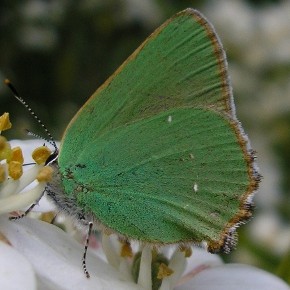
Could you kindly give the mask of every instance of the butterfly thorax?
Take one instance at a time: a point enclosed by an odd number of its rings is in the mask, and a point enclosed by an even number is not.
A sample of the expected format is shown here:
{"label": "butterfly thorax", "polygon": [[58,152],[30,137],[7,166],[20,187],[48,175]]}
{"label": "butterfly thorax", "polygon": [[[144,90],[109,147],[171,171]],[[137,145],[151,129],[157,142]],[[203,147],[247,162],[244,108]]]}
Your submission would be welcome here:
{"label": "butterfly thorax", "polygon": [[83,208],[78,205],[76,195],[81,190],[86,190],[83,185],[79,185],[75,192],[71,192],[67,194],[63,186],[62,180],[64,177],[59,170],[59,166],[57,160],[50,164],[54,170],[53,178],[48,184],[46,189],[47,195],[54,203],[57,207],[60,212],[71,217],[79,224],[83,225],[87,225],[91,220],[91,215],[84,212]]}

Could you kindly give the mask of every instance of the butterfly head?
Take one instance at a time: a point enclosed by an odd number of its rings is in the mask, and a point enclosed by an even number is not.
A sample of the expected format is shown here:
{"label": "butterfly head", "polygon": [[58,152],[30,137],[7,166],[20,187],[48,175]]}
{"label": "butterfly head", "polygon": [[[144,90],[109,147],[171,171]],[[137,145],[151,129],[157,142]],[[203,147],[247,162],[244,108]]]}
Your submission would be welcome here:
{"label": "butterfly head", "polygon": [[55,150],[50,154],[45,163],[45,165],[49,165],[54,163],[57,162],[59,152],[57,147],[55,147]]}

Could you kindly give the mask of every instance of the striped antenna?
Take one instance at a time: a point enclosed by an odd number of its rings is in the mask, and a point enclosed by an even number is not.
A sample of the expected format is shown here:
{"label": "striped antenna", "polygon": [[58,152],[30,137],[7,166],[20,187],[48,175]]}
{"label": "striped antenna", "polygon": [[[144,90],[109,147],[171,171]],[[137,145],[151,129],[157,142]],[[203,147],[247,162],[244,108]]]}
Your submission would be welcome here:
{"label": "striped antenna", "polygon": [[[58,149],[53,137],[52,136],[50,132],[43,123],[40,119],[25,101],[19,95],[17,91],[11,82],[7,79],[5,79],[4,83],[7,85],[12,92],[15,98],[27,109],[31,116],[35,117],[34,118],[39,124],[41,126],[48,137],[48,139],[46,138],[41,138],[43,139],[53,146],[55,150],[55,152],[58,152]],[[31,134],[37,136],[39,135],[33,134]],[[30,130],[29,132],[31,133]]]}

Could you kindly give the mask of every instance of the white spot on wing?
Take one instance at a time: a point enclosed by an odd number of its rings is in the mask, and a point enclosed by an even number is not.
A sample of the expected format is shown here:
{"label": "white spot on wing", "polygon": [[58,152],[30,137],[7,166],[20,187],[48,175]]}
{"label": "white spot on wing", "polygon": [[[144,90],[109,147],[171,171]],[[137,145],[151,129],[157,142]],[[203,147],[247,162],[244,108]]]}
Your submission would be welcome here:
{"label": "white spot on wing", "polygon": [[171,123],[172,121],[172,116],[171,115],[167,117],[169,118],[167,119],[168,123]]}
{"label": "white spot on wing", "polygon": [[219,216],[220,215],[216,212],[211,212],[210,215],[211,218],[218,218]]}
{"label": "white spot on wing", "polygon": [[196,182],[193,187],[194,192],[196,193],[198,190],[198,186]]}

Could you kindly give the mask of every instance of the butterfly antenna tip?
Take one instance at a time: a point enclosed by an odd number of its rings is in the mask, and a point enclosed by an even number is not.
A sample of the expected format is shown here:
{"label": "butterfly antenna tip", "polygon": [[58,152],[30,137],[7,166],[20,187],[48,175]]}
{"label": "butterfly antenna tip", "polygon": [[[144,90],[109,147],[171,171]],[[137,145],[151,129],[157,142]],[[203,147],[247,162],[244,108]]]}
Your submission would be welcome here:
{"label": "butterfly antenna tip", "polygon": [[58,152],[58,149],[55,141],[50,132],[43,123],[40,119],[30,107],[23,98],[21,98],[16,89],[9,79],[5,79],[4,82],[8,87],[11,91],[16,99],[27,109],[30,114],[39,124],[41,126],[48,137],[48,139],[44,138],[41,138],[45,140],[54,147],[55,153]]}

